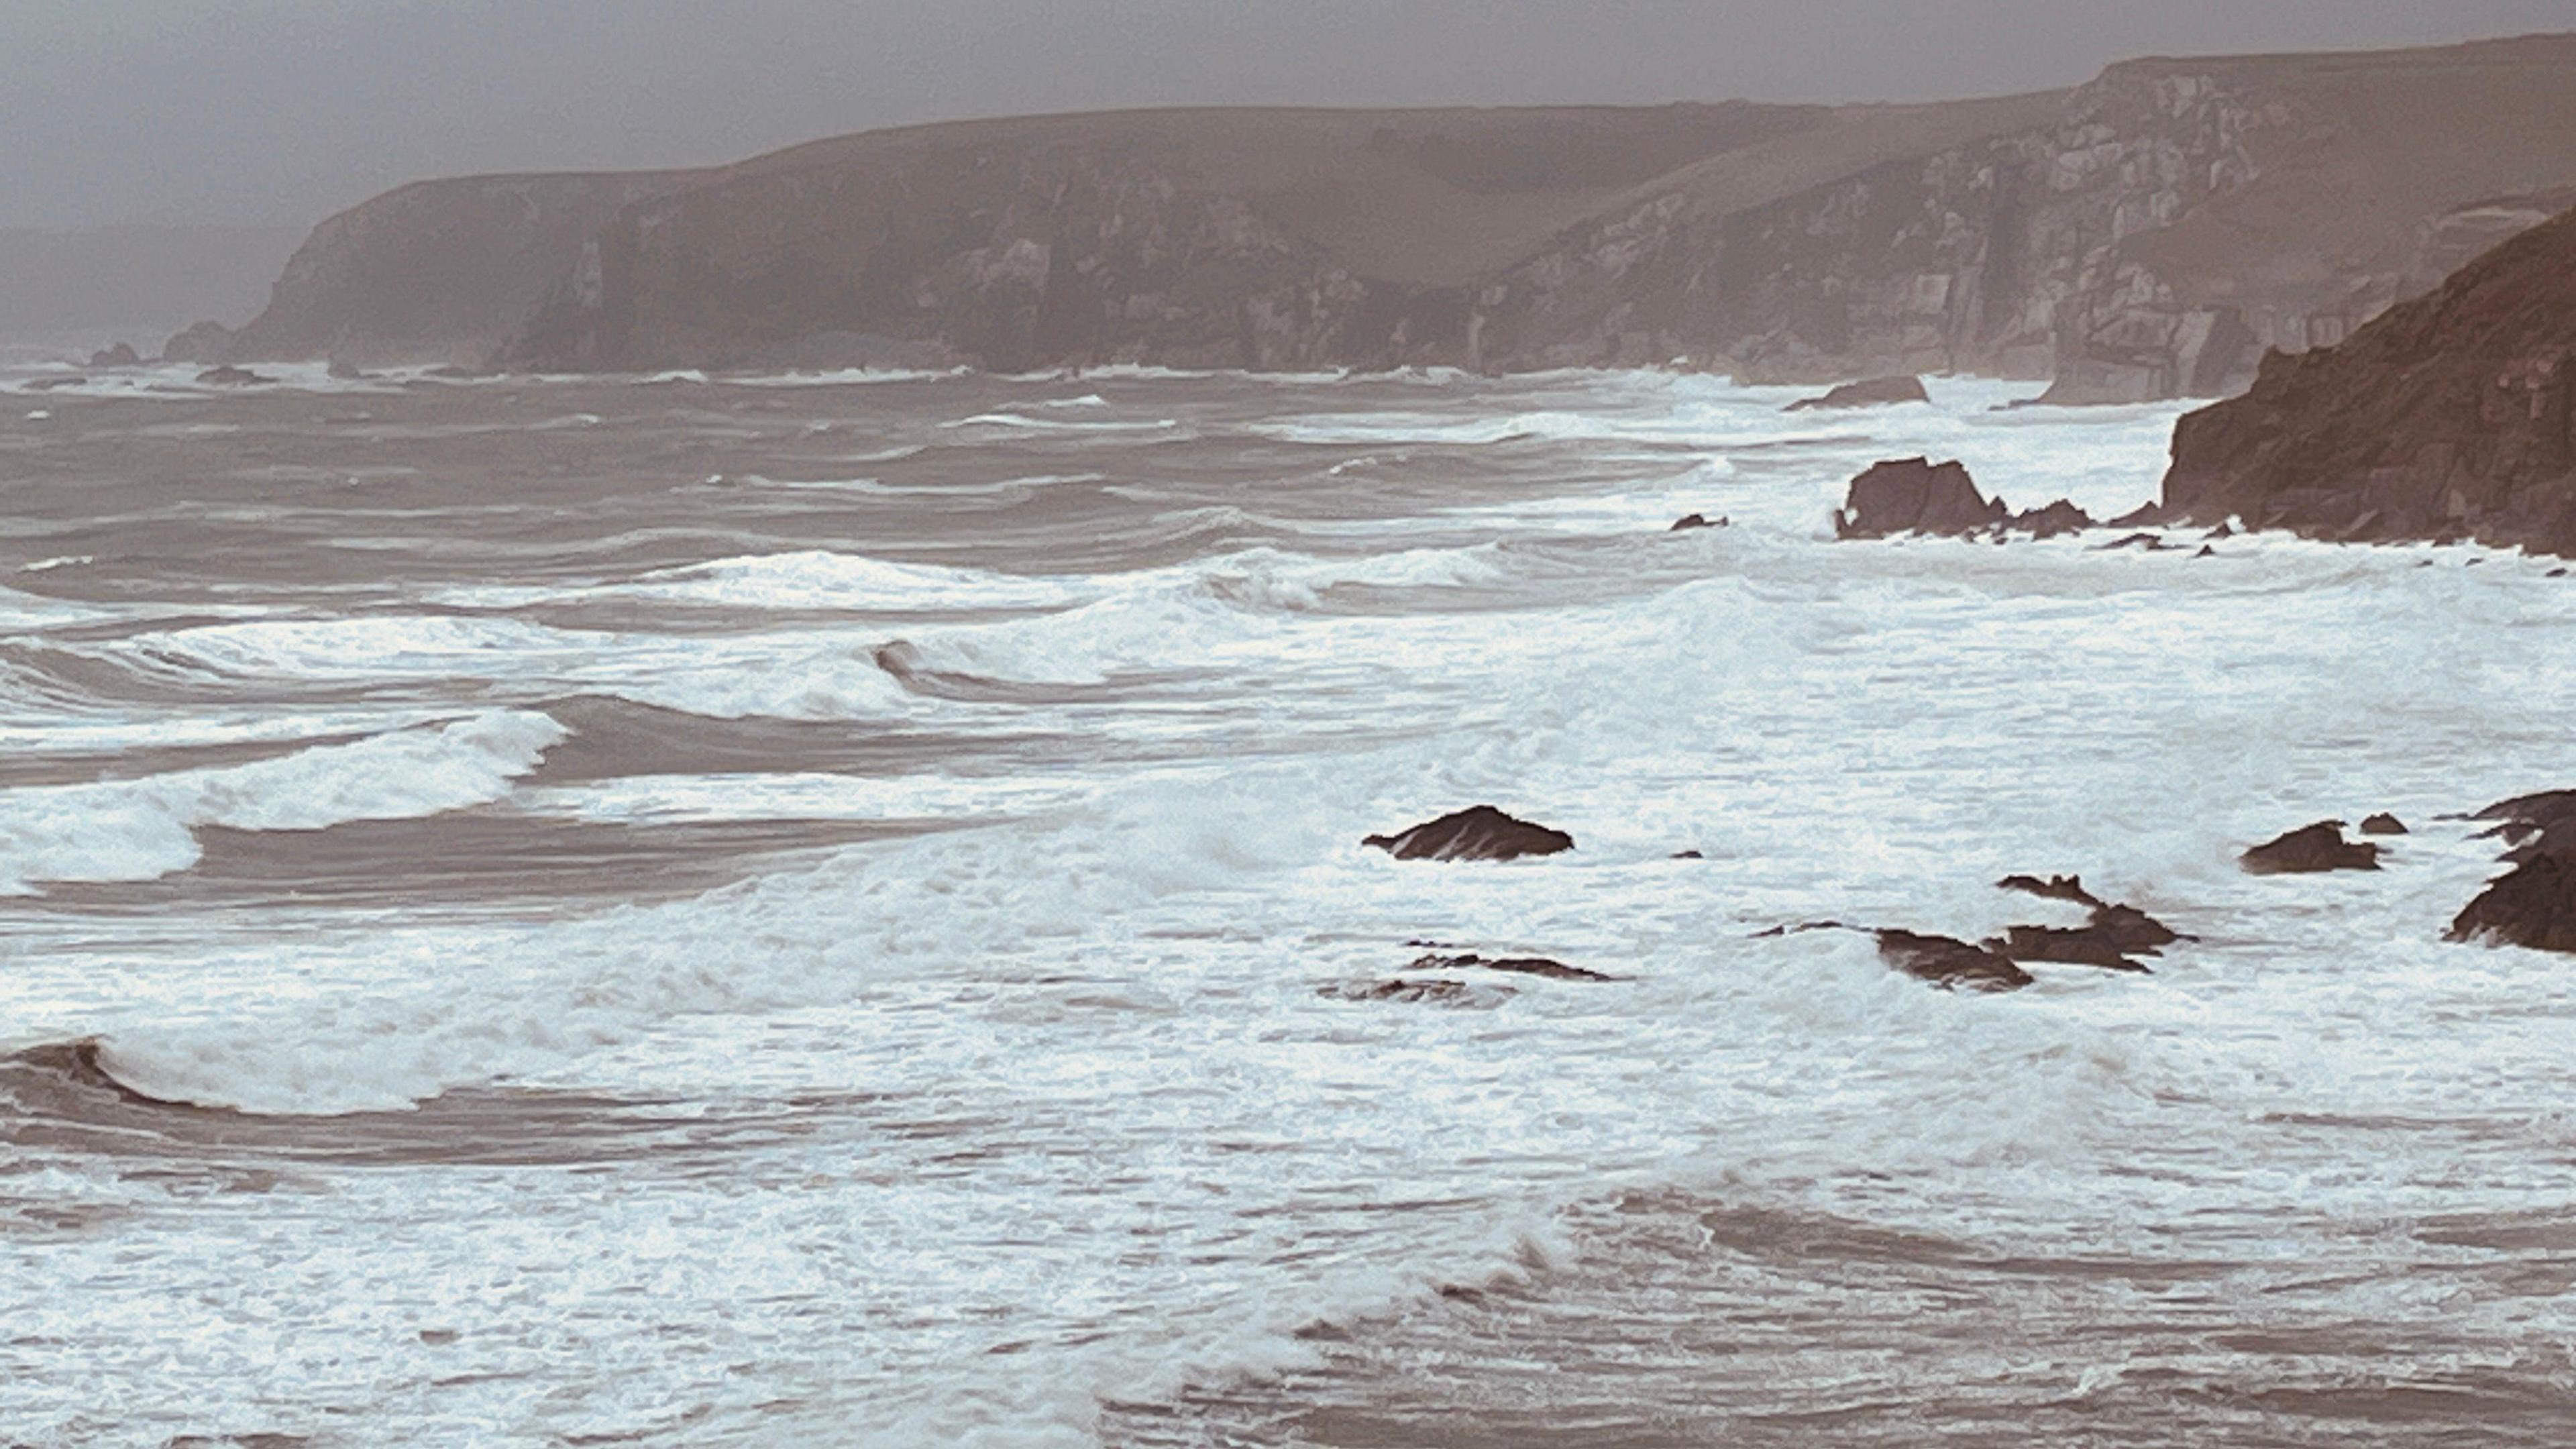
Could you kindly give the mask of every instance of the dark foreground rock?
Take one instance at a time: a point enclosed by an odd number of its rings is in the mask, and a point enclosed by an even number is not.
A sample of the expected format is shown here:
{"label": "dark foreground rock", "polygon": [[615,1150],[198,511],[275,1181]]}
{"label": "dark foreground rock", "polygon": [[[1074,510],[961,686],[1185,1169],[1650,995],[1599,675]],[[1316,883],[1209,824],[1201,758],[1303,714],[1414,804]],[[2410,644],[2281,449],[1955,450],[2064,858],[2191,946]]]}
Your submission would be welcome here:
{"label": "dark foreground rock", "polygon": [[1871,379],[1836,386],[1823,395],[1794,402],[1784,410],[1792,413],[1811,410],[1839,410],[1930,401],[1919,378],[1912,376],[1895,376]]}
{"label": "dark foreground rock", "polygon": [[2077,965],[2133,974],[2151,974],[2151,968],[2133,957],[2157,954],[2164,945],[2188,939],[2140,909],[2098,898],[2074,875],[2044,878],[2016,874],[1997,883],[2000,888],[2087,907],[2090,919],[2082,926],[2012,925],[2001,935],[1976,944],[1950,936],[1888,928],[1853,928],[1832,920],[1759,932],[1761,936],[1778,936],[1808,931],[1863,929],[1876,941],[1881,959],[1897,971],[1942,987],[1993,992],[2016,990],[2036,982],[2024,966],[2030,962]]}
{"label": "dark foreground rock", "polygon": [[1904,534],[1961,537],[2022,532],[2038,539],[2079,532],[2095,527],[2095,521],[2066,499],[2016,514],[2001,500],[1982,496],[1965,466],[1955,461],[1934,465],[1925,458],[1881,461],[1852,481],[1844,507],[1835,515],[1837,537],[1848,540],[1884,538]]}
{"label": "dark foreground rock", "polygon": [[2454,941],[2482,940],[2557,952],[2576,952],[2576,791],[2554,791],[2506,800],[2479,812],[2476,818],[2499,822],[2489,834],[2504,837],[2510,847],[2505,857],[2515,868],[2489,885],[2454,919],[2449,934]]}
{"label": "dark foreground rock", "polygon": [[2319,873],[2343,870],[2378,870],[2381,847],[2370,843],[2345,840],[2343,820],[2328,820],[2298,829],[2247,850],[2239,859],[2244,870],[2255,875]]}
{"label": "dark foreground rock", "polygon": [[1572,850],[1575,842],[1569,834],[1512,817],[1493,806],[1478,805],[1390,835],[1370,835],[1361,844],[1383,849],[1399,859],[1502,861],[1527,856],[1543,856]]}
{"label": "dark foreground rock", "polygon": [[2034,984],[2034,979],[2008,956],[1955,938],[1900,930],[1882,929],[1875,932],[1880,958],[1904,974],[1950,989],[1964,988],[1992,992],[2015,990]]}
{"label": "dark foreground rock", "polygon": [[2385,836],[2407,835],[2409,829],[2393,814],[2382,812],[2366,817],[2358,827],[2359,833],[2366,835]]}

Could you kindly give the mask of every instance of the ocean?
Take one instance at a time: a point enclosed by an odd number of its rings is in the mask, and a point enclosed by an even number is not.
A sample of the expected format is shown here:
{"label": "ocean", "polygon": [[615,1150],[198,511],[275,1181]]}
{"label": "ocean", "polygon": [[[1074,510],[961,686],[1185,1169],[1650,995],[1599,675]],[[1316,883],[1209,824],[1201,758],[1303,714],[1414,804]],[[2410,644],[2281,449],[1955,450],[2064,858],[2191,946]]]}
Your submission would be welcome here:
{"label": "ocean", "polygon": [[[2004,410],[2034,386],[1935,378],[1930,406],[1784,414],[1797,392],[1666,373],[1257,377],[1150,372],[476,379],[262,367],[276,386],[200,388],[186,368],[93,376],[0,369],[0,1433],[5,1445],[2562,1445],[2576,1440],[2576,967],[2442,937],[2499,857],[2466,811],[2576,780],[2576,586],[2549,561],[2469,547],[2346,547],[2266,535],[1835,542],[1844,484],[1881,457],[1957,458],[2017,508],[2067,496],[2104,518],[2154,498],[2177,407]],[[2010,872],[2068,873],[2187,932],[2141,975],[2041,964],[2027,992],[1944,992],[1889,970],[1859,931],[1766,932],[1821,920],[1977,937],[2063,909],[1995,888]],[[1573,852],[1501,863],[1400,861],[1359,841],[1480,803],[1571,833]],[[2296,825],[2387,810],[2410,825],[2376,873],[2251,877],[2235,854]],[[1412,963],[1457,953],[1559,959],[1602,981]]]}

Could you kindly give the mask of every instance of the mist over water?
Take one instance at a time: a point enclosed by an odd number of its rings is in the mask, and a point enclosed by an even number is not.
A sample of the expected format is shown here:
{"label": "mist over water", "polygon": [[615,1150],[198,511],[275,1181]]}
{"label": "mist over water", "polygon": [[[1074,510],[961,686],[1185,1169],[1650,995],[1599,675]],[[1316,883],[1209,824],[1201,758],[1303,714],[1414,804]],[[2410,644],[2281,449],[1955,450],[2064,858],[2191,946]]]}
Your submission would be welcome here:
{"label": "mist over water", "polygon": [[[1263,379],[1154,373],[330,381],[317,366],[223,394],[172,368],[55,387],[36,369],[0,383],[0,1417],[0,1442],[161,1445],[186,1435],[371,1443],[1606,1444],[2563,1444],[2576,1430],[2576,978],[2555,958],[2441,942],[2498,851],[2453,814],[2570,779],[2576,583],[2515,555],[2173,534],[2174,549],[1829,540],[1845,480],[1882,456],[1957,457],[2018,508],[2065,496],[2106,517],[2154,496],[2176,408],[1992,411],[2028,388],[1936,379],[1932,407],[1783,415],[1792,393],[1661,374]],[[2049,908],[1992,889],[2013,872],[2071,873],[2190,932],[2143,977],[2056,966],[2015,997],[1943,994],[1889,972],[1855,933],[1757,934],[1818,918],[1980,936]],[[1502,865],[1398,863],[1358,840],[1480,802],[1572,832],[1575,853]],[[2297,824],[2382,810],[2414,825],[2377,875],[2253,878],[2234,852]],[[1579,964],[1609,983],[1466,973],[1452,1002],[1343,999],[1402,974],[1424,943]]]}

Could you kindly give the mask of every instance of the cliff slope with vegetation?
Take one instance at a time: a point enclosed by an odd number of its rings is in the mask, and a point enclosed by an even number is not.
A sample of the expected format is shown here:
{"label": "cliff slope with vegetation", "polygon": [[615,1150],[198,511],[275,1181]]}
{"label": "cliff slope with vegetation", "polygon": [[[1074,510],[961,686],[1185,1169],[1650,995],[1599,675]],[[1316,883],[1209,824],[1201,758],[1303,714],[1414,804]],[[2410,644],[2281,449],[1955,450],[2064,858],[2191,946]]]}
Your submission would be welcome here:
{"label": "cliff slope with vegetation", "polygon": [[2062,401],[2138,400],[2241,389],[2264,350],[2324,346],[2576,194],[2576,37],[2545,37],[2434,50],[2124,63],[2073,92],[1907,107],[1701,105],[1623,109],[1140,112],[957,123],[836,138],[702,173],[476,179],[405,188],[324,224],[280,281],[275,305],[236,340],[239,355],[417,355],[584,368],[910,362],[1014,368],[1118,361],[1279,369],[1444,363],[1492,370],[1681,363],[1775,381],[1947,368],[2056,379]]}

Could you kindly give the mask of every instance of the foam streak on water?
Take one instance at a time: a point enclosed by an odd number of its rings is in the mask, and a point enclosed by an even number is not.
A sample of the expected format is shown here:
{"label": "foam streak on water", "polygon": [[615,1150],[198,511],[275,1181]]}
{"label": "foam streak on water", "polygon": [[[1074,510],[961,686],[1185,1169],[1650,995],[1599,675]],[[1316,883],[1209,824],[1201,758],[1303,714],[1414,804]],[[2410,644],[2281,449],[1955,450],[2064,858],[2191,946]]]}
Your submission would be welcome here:
{"label": "foam streak on water", "polygon": [[[0,1443],[161,1446],[188,1434],[347,1444],[2026,1444],[2562,1444],[2576,1429],[2576,974],[2557,958],[2441,941],[2497,849],[2449,814],[2576,779],[2576,588],[2540,559],[2240,537],[2168,550],[1829,539],[1843,481],[1880,456],[1955,456],[2019,508],[2064,495],[2105,516],[2152,497],[2175,408],[1994,412],[2013,388],[1936,381],[1933,406],[1784,416],[1790,394],[1667,375],[1266,379],[1170,373],[333,381],[308,368],[234,396],[151,371],[58,390],[0,435],[0,1324]],[[1896,976],[1852,933],[1758,934],[1822,918],[1977,936],[2050,910],[1991,888],[2012,871],[2070,872],[2191,932],[2143,978],[2056,967],[2015,997],[1949,996]],[[1482,801],[1572,832],[1577,852],[1507,865],[1397,863],[1357,840]],[[2252,878],[2233,852],[2295,824],[2387,809],[2415,825],[2376,875]],[[1612,983],[1477,974],[1451,1002],[1343,999],[1401,973],[1425,942],[1582,964]]]}

